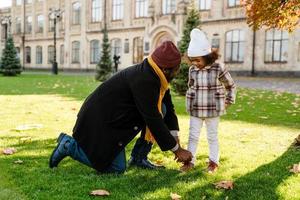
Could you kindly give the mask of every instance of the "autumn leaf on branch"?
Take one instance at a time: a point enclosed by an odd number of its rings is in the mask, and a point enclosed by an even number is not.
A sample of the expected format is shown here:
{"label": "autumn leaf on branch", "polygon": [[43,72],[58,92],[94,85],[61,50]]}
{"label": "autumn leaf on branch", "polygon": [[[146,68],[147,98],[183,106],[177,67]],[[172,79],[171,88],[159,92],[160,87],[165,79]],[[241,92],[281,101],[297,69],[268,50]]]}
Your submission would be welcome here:
{"label": "autumn leaf on branch", "polygon": [[90,195],[95,196],[109,196],[110,194],[108,191],[100,189],[101,190],[97,190],[91,191]]}
{"label": "autumn leaf on branch", "polygon": [[231,181],[219,181],[221,182],[214,183],[215,187],[218,189],[224,189],[228,190],[231,189],[232,191],[233,187],[233,182]]}
{"label": "autumn leaf on branch", "polygon": [[300,17],[300,1],[298,0],[258,0],[241,0],[241,4],[246,8],[247,23],[251,26],[256,30],[264,26],[270,28],[274,28],[284,30],[291,32],[295,30],[300,25],[299,21]]}

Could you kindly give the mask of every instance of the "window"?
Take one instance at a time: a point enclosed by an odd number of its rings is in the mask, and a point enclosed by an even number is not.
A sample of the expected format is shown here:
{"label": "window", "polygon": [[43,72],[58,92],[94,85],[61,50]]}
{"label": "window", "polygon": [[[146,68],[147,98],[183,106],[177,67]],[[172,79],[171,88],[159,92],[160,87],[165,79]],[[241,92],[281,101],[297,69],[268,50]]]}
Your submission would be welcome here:
{"label": "window", "polygon": [[220,47],[220,39],[218,38],[213,38],[212,41],[212,48],[217,49],[221,48]]}
{"label": "window", "polygon": [[243,62],[244,58],[244,40],[245,42],[244,33],[242,30],[233,30],[226,33],[225,55],[225,61],[228,62]]}
{"label": "window", "polygon": [[18,17],[16,19],[16,33],[19,34],[21,33],[21,19],[22,18]]}
{"label": "window", "polygon": [[100,45],[99,40],[92,40],[90,43],[90,63],[93,64],[98,63],[100,59]]}
{"label": "window", "polygon": [[48,64],[50,64],[54,62],[54,46],[50,45],[49,47],[48,45]]}
{"label": "window", "polygon": [[174,12],[175,12],[176,8],[176,0],[163,0],[162,2],[163,6],[162,4],[162,10],[163,14],[170,14]]}
{"label": "window", "polygon": [[199,0],[198,2],[199,10],[207,10],[211,9],[211,0]]}
{"label": "window", "polygon": [[101,21],[102,17],[102,4],[103,0],[92,0],[92,22],[97,22]]}
{"label": "window", "polygon": [[81,12],[81,4],[78,2],[74,3],[73,6],[72,19],[73,25],[77,25],[80,24]]}
{"label": "window", "polygon": [[111,43],[112,43],[112,51],[111,56],[113,57],[115,55],[120,56],[121,54],[121,39],[113,39]]}
{"label": "window", "polygon": [[115,20],[119,20],[123,18],[124,3],[123,0],[113,0],[112,9],[113,7],[113,15],[112,19]]}
{"label": "window", "polygon": [[240,0],[228,0],[228,7],[235,7],[240,6]]}
{"label": "window", "polygon": [[25,3],[28,4],[32,3],[32,0],[25,0]]}
{"label": "window", "polygon": [[42,64],[43,62],[43,58],[42,47],[41,46],[37,46],[36,49],[36,64]]}
{"label": "window", "polygon": [[136,15],[135,14],[136,18],[143,17],[147,17],[148,15],[148,0],[136,0],[136,13],[135,11]]}
{"label": "window", "polygon": [[32,29],[32,17],[31,16],[27,16],[26,19],[26,25],[25,23],[26,27],[25,25],[26,29],[26,33],[31,33]]}
{"label": "window", "polygon": [[64,64],[64,45],[61,45],[60,48],[60,64]]}
{"label": "window", "polygon": [[50,19],[49,20],[49,27],[48,31],[50,32],[54,32],[55,27],[54,26],[54,21]]}
{"label": "window", "polygon": [[80,63],[80,42],[76,41],[72,42],[72,63]]}
{"label": "window", "polygon": [[20,48],[18,47],[16,47],[17,57],[19,60],[20,56]]}
{"label": "window", "polygon": [[288,53],[288,33],[285,31],[284,31],[272,29],[267,31],[266,32],[265,51],[265,62],[285,62],[287,61]]}
{"label": "window", "polygon": [[133,62],[134,64],[142,62],[143,58],[143,39],[140,37],[136,37],[135,39],[134,37],[133,44]]}
{"label": "window", "polygon": [[129,39],[125,39],[124,46],[124,52],[125,54],[129,53]]}
{"label": "window", "polygon": [[17,6],[22,5],[22,0],[16,0],[16,4]]}
{"label": "window", "polygon": [[25,47],[25,62],[28,64],[32,63],[31,62],[31,48],[29,47]]}
{"label": "window", "polygon": [[37,31],[38,33],[42,33],[43,31],[44,20],[44,16],[43,15],[39,15],[37,18]]}

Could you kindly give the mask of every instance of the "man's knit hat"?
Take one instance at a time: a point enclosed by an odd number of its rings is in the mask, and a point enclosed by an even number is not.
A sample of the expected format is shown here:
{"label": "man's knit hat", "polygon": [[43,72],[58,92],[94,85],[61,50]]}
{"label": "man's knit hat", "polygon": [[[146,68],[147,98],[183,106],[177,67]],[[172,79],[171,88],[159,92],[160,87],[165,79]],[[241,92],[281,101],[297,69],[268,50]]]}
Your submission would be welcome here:
{"label": "man's knit hat", "polygon": [[196,28],[195,28],[191,31],[190,36],[190,41],[188,49],[188,57],[194,57],[205,56],[211,53],[211,46],[204,32]]}
{"label": "man's knit hat", "polygon": [[157,47],[151,55],[152,58],[155,63],[161,68],[172,68],[177,67],[180,65],[181,61],[181,56],[179,51],[175,45],[170,41],[166,41],[161,44],[161,45]]}

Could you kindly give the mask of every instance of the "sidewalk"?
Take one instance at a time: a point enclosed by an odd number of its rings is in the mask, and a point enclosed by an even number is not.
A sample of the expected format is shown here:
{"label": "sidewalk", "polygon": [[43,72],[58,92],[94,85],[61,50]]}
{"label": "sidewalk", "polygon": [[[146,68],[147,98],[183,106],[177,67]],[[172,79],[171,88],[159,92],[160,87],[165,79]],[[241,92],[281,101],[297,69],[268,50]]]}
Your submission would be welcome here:
{"label": "sidewalk", "polygon": [[239,77],[235,76],[237,77],[233,77],[238,87],[250,88],[268,90],[276,91],[293,93],[298,94],[300,94],[300,78],[281,78],[261,77]]}

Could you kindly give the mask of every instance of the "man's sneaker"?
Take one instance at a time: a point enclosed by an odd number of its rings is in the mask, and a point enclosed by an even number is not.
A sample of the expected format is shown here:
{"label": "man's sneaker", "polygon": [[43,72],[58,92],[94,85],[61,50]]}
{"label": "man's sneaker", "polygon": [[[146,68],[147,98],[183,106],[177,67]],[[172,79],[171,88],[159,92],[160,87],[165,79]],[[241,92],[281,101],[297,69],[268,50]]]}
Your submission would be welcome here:
{"label": "man's sneaker", "polygon": [[57,167],[61,160],[63,160],[67,155],[68,157],[68,149],[66,145],[66,144],[70,143],[70,136],[64,133],[61,133],[58,138],[57,140],[57,144],[58,143],[56,147],[52,153],[52,154],[49,160],[49,166],[50,168]]}
{"label": "man's sneaker", "polygon": [[216,172],[218,168],[218,164],[217,164],[214,162],[210,160],[209,161],[207,169],[207,172],[210,173],[215,173]]}

